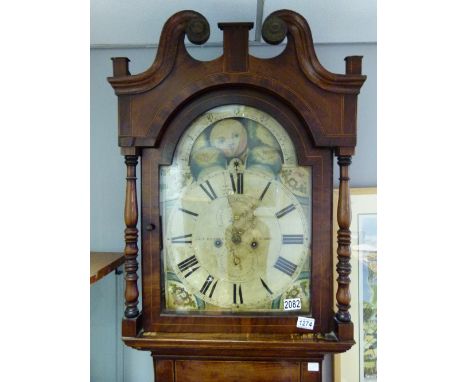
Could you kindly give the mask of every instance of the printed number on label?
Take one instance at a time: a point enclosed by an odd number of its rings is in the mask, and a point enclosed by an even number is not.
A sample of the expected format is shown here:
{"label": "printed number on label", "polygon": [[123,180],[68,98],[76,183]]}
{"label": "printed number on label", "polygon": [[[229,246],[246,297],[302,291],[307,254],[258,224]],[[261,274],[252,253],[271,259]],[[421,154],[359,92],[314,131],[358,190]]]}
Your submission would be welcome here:
{"label": "printed number on label", "polygon": [[301,308],[301,299],[299,298],[294,298],[290,299],[285,299],[284,302],[284,309],[285,311],[292,310],[300,310]]}
{"label": "printed number on label", "polygon": [[311,330],[313,330],[315,320],[313,318],[303,317],[298,317],[296,326],[299,328]]}

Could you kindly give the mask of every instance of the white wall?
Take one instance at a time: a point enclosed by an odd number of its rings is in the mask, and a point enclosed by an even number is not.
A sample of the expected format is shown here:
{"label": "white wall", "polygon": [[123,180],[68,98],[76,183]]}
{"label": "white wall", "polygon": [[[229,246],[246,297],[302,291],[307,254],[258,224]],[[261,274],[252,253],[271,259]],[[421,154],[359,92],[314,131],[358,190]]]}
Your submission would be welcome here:
{"label": "white wall", "polygon": [[[203,14],[210,21],[211,33],[209,43],[222,41],[222,34],[216,27],[217,23],[223,21],[248,21],[255,22],[256,17],[257,1],[251,0],[224,1],[218,0],[173,0],[169,1],[155,0],[135,0],[131,1],[101,0],[91,0],[91,45],[112,44],[154,44],[158,42],[162,26],[168,18],[178,11],[185,9],[193,9]],[[302,14],[313,28],[314,41],[322,43],[349,43],[376,42],[376,0],[264,0],[264,18],[274,11],[280,9],[290,9]],[[250,40],[254,39],[254,30],[250,34]]]}
{"label": "white wall", "polygon": [[122,315],[121,304],[116,302],[123,300],[121,291],[123,286],[123,280],[122,275],[117,276],[111,273],[91,286],[90,297],[91,326],[90,331],[90,350],[91,362],[90,367],[91,381],[96,382],[105,382],[109,381],[122,382],[122,355],[123,347],[120,338],[120,322],[119,318]]}
{"label": "white wall", "polygon": [[[125,56],[131,58],[130,71],[135,74],[145,70],[154,59],[155,49],[91,49],[91,56],[91,250],[96,251],[121,251],[123,247],[123,214],[125,183],[125,166],[117,144],[117,99],[105,78],[113,73],[110,57]],[[116,287],[122,284],[122,276],[115,276],[111,274],[91,287],[91,370],[93,382],[136,381],[141,382],[153,380],[152,360],[148,352],[137,351],[123,346],[121,340],[114,334],[120,332],[119,327],[123,311],[123,297],[121,292],[116,302]],[[352,187],[376,186],[376,43],[361,44],[321,44],[316,47],[319,59],[326,68],[335,72],[344,73],[344,57],[350,55],[364,55],[363,72],[368,78],[359,97],[358,128],[358,139],[357,152],[350,170]],[[197,58],[207,60],[221,55],[220,48],[192,47],[188,51]],[[251,48],[251,53],[260,57],[272,56],[282,49],[281,47],[258,46]],[[119,353],[123,353],[123,360],[119,362]],[[327,371],[332,369],[327,364]]]}

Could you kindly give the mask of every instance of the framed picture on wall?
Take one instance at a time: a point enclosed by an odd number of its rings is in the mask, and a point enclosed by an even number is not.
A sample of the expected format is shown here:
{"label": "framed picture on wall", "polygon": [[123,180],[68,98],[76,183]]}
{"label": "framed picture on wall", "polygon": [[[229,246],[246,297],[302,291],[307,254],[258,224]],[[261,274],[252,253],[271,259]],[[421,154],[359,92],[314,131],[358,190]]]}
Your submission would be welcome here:
{"label": "framed picture on wall", "polygon": [[[377,188],[353,188],[351,192],[352,221],[350,226],[352,237],[352,254],[350,260],[352,267],[350,290],[353,298],[350,311],[354,324],[354,337],[357,343],[348,352],[334,356],[334,382],[377,382],[377,376]],[[334,190],[334,208],[336,208],[338,197],[338,191]],[[334,216],[334,231],[338,231],[338,224]],[[336,241],[334,245],[336,254]]]}

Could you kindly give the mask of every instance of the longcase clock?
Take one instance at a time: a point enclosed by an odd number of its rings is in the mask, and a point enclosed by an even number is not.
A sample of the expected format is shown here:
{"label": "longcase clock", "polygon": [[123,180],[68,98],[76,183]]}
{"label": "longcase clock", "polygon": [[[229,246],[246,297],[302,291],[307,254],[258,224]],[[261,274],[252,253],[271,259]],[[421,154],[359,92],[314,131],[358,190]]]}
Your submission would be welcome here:
{"label": "longcase clock", "polygon": [[[223,55],[213,61],[201,62],[190,56],[184,44],[185,36],[194,44],[204,44],[209,36],[209,23],[200,13],[184,10],[172,16],[164,25],[155,62],[143,73],[130,75],[127,58],[113,58],[114,75],[108,79],[118,97],[119,123],[119,143],[127,167],[125,251],[125,315],[122,324],[123,341],[129,346],[152,352],[156,381],[321,381],[321,364],[325,354],[344,352],[354,344],[353,326],[349,312],[350,239],[349,168],[356,143],[357,96],[366,77],[361,74],[361,56],[346,57],[346,75],[332,74],[320,65],[315,53],[310,29],[303,17],[292,11],[283,10],[272,13],[262,26],[263,39],[270,44],[279,44],[287,37],[286,48],[276,57],[261,60],[249,54],[248,35],[253,23],[218,23],[224,35]],[[333,296],[332,213],[338,213],[337,294]],[[340,186],[338,211],[332,211],[333,156],[339,160]],[[141,210],[138,206],[136,168],[141,160]],[[141,224],[141,265],[138,261],[138,220]],[[142,310],[139,306],[138,270],[141,266]]]}

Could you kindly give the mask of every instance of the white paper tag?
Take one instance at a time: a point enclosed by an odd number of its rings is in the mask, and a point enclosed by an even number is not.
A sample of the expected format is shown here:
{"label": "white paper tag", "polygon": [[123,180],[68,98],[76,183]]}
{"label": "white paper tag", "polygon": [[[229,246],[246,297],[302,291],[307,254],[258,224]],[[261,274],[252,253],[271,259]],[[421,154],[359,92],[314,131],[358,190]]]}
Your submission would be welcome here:
{"label": "white paper tag", "polygon": [[301,317],[299,316],[297,320],[297,325],[296,323],[297,328],[300,328],[309,330],[313,330],[315,320],[313,318],[305,317]]}
{"label": "white paper tag", "polygon": [[319,371],[319,363],[317,362],[308,362],[308,371]]}
{"label": "white paper tag", "polygon": [[300,310],[301,308],[301,299],[299,298],[292,298],[290,299],[284,299],[284,309],[285,311],[296,310]]}

